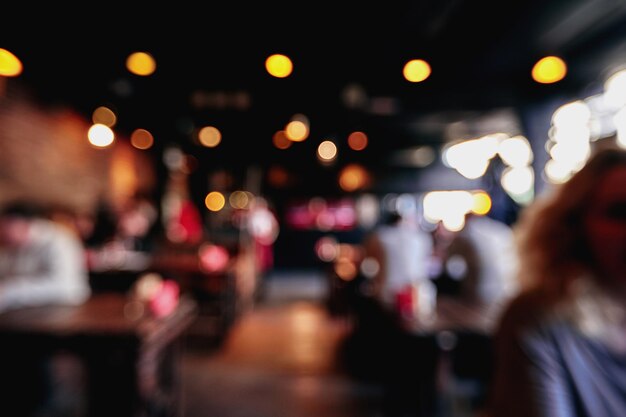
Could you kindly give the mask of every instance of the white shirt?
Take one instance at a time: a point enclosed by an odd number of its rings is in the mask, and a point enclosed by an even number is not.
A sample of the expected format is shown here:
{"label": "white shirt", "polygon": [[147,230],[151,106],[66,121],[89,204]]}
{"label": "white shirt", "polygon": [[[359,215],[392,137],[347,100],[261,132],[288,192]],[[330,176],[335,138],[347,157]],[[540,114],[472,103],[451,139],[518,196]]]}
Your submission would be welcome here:
{"label": "white shirt", "polygon": [[510,227],[504,223],[485,216],[477,216],[468,220],[461,233],[468,238],[476,250],[480,267],[480,274],[477,288],[480,299],[486,302],[500,302],[508,298],[518,291],[516,277],[519,266],[513,233]]}
{"label": "white shirt", "polygon": [[91,293],[84,249],[79,239],[62,226],[46,220],[37,220],[31,225],[29,241],[26,245],[16,248],[0,247],[0,311],[22,307],[52,304],[79,304],[85,301]]}
{"label": "white shirt", "polygon": [[376,235],[380,242],[384,252],[386,269],[382,271],[384,278],[381,293],[382,301],[389,306],[394,306],[396,294],[403,289],[406,285],[415,283],[421,280],[429,279],[428,270],[433,244],[431,236],[415,227],[401,222],[395,225],[381,226]]}

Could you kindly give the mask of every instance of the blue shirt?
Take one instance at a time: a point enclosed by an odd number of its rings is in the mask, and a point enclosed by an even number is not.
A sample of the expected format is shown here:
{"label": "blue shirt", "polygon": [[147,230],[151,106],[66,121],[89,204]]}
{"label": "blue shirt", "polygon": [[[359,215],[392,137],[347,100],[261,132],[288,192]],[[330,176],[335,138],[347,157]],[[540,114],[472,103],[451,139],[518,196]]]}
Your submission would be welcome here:
{"label": "blue shirt", "polygon": [[626,351],[612,348],[599,339],[585,333],[566,315],[556,313],[548,301],[539,294],[528,293],[515,298],[505,311],[496,335],[496,364],[489,409],[487,415],[494,417],[534,416],[549,417],[626,417]]}

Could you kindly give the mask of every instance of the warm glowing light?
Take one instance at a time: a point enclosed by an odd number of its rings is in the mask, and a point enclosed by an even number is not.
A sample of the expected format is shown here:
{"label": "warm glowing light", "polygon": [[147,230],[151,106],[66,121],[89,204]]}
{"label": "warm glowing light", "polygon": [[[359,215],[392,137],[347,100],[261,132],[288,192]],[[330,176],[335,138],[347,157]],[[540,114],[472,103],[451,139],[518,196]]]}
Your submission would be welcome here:
{"label": "warm glowing light", "polygon": [[207,194],[205,198],[205,206],[211,211],[220,211],[224,207],[226,199],[222,193],[214,191]]}
{"label": "warm glowing light", "polygon": [[483,191],[479,191],[472,194],[473,202],[471,210],[474,214],[483,215],[487,214],[490,210],[492,206],[492,201],[490,197],[487,193]]}
{"label": "warm glowing light", "polygon": [[273,143],[276,148],[281,149],[285,149],[289,148],[292,144],[292,142],[287,136],[284,130],[278,130],[273,136]]}
{"label": "warm glowing light", "polygon": [[315,246],[315,251],[319,259],[325,262],[330,262],[336,259],[338,252],[338,243],[336,239],[332,236],[323,236],[316,241]]}
{"label": "warm glowing light", "polygon": [[563,79],[567,72],[567,67],[565,63],[561,58],[554,56],[548,56],[541,59],[533,66],[532,73],[532,78],[539,83],[548,84],[557,82]]}
{"label": "warm glowing light", "polygon": [[107,126],[102,124],[93,124],[88,131],[88,134],[87,134],[89,142],[94,146],[99,147],[106,147],[112,144],[114,140],[115,136],[113,131]]}
{"label": "warm glowing light", "polygon": [[436,223],[440,220],[448,230],[454,230],[458,227],[462,228],[464,225],[464,218],[466,213],[470,212],[475,203],[472,193],[464,190],[452,190],[448,191],[433,191],[426,193],[423,199],[423,206],[424,218],[431,223]]}
{"label": "warm glowing light", "polygon": [[10,77],[14,77],[20,75],[23,70],[23,66],[20,60],[13,54],[9,51],[5,49],[0,48],[0,76]]}
{"label": "warm glowing light", "polygon": [[248,193],[244,191],[238,190],[230,194],[229,199],[229,203],[233,208],[238,209],[244,209],[248,208],[251,199]]}
{"label": "warm glowing light", "polygon": [[318,147],[317,152],[319,159],[326,162],[331,161],[335,159],[337,155],[337,147],[331,140],[327,140],[320,143]]}
{"label": "warm glowing light", "polygon": [[351,281],[357,276],[358,270],[355,264],[351,260],[344,258],[340,258],[335,265],[334,268],[336,275],[341,279],[345,281]]}
{"label": "warm glowing light", "polygon": [[96,108],[92,114],[92,119],[93,123],[103,124],[109,127],[113,127],[117,121],[117,117],[115,113],[109,108],[104,106],[99,106],[101,107]]}
{"label": "warm glowing light", "polygon": [[425,80],[430,76],[431,72],[431,68],[429,64],[425,61],[421,59],[410,60],[410,61],[406,63],[403,69],[403,74],[406,80],[413,82],[421,82]]}
{"label": "warm glowing light", "polygon": [[359,257],[359,251],[354,245],[347,243],[339,243],[338,245],[339,251],[338,255],[339,257],[347,259],[353,261],[357,260]]}
{"label": "warm glowing light", "polygon": [[198,139],[201,144],[206,147],[216,147],[220,143],[222,138],[221,133],[218,129],[212,126],[206,126],[201,129],[198,133]]}
{"label": "warm glowing light", "polygon": [[141,76],[148,76],[154,73],[156,69],[156,62],[152,56],[148,53],[144,52],[135,52],[128,56],[126,62],[126,66],[129,71],[134,74]]}
{"label": "warm glowing light", "polygon": [[355,191],[359,189],[364,187],[368,182],[369,176],[367,172],[362,166],[354,164],[350,164],[343,168],[339,175],[339,184],[341,188],[345,191],[350,192]]}
{"label": "warm glowing light", "polygon": [[153,298],[159,291],[162,287],[163,283],[163,278],[160,274],[156,273],[150,272],[141,275],[137,280],[134,286],[134,295],[138,301],[146,302]]}
{"label": "warm glowing light", "polygon": [[307,138],[309,133],[309,129],[307,125],[303,122],[299,120],[291,120],[287,125],[285,129],[285,133],[288,139],[292,141],[299,142],[303,141]]}
{"label": "warm glowing light", "polygon": [[360,151],[366,148],[368,144],[368,137],[364,132],[360,131],[355,131],[350,133],[348,137],[348,144],[350,148],[356,151]]}
{"label": "warm glowing light", "polygon": [[154,140],[153,135],[148,131],[144,129],[137,129],[132,132],[130,139],[131,145],[138,149],[145,150],[150,148],[153,146]]}
{"label": "warm glowing light", "polygon": [[293,64],[291,60],[287,56],[280,54],[274,54],[267,58],[265,62],[265,67],[268,73],[273,76],[279,78],[283,78],[287,77],[292,73],[293,69]]}

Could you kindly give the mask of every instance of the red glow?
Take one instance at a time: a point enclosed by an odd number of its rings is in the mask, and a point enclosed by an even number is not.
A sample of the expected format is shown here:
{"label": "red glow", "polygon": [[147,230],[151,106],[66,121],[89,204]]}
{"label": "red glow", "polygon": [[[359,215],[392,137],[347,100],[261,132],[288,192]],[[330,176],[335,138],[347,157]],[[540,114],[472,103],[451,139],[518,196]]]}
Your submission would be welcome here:
{"label": "red glow", "polygon": [[178,304],[180,291],[179,285],[174,280],[165,280],[158,291],[149,299],[149,308],[152,314],[156,317],[163,317],[172,313],[176,308]]}
{"label": "red glow", "polygon": [[357,219],[355,205],[353,201],[348,199],[342,199],[337,201],[330,201],[318,210],[310,210],[308,202],[304,202],[299,204],[293,204],[289,206],[286,212],[286,222],[291,228],[299,230],[350,230],[356,226]]}
{"label": "red glow", "polygon": [[204,244],[199,250],[200,262],[202,269],[208,272],[216,272],[223,271],[227,267],[230,257],[228,251],[224,247],[211,244]]}

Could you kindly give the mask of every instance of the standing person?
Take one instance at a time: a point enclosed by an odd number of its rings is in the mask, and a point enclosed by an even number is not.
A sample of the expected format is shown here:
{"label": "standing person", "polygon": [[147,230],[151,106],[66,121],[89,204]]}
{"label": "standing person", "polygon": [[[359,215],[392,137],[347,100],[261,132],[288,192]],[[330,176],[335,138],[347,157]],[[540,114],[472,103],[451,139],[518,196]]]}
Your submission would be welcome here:
{"label": "standing person", "polygon": [[27,203],[17,202],[5,206],[0,212],[0,311],[24,307],[51,304],[79,304],[87,300],[91,293],[83,245],[78,237],[65,227],[42,217],[37,207]]}
{"label": "standing person", "polygon": [[597,151],[581,170],[547,196],[537,200],[523,211],[515,227],[519,242],[521,271],[520,278],[525,287],[508,305],[501,319],[495,338],[495,373],[486,414],[490,417],[618,417],[626,414],[626,151],[611,148]]}
{"label": "standing person", "polygon": [[471,212],[466,215],[465,224],[462,230],[455,233],[451,243],[447,248],[445,257],[446,273],[459,282],[457,295],[468,300],[486,303],[504,303],[517,292],[518,288],[516,277],[519,265],[513,232],[510,226],[500,221],[484,215],[477,215]]}
{"label": "standing person", "polygon": [[[513,230],[506,223],[490,217],[469,212],[465,216],[465,224],[461,230],[453,232],[449,245],[444,248],[444,272],[437,280],[441,289],[441,282],[447,282],[454,292],[448,294],[465,304],[474,304],[500,309],[518,292],[517,275],[519,264]],[[481,332],[467,330],[456,332],[454,346],[449,353],[451,379],[465,382],[472,388],[466,395],[472,409],[480,409],[484,404],[493,372],[492,360],[493,356],[493,344],[490,336]]]}
{"label": "standing person", "polygon": [[[381,225],[366,239],[365,248],[366,256],[376,259],[379,265],[378,272],[373,278],[371,296],[364,299],[357,314],[357,328],[355,340],[359,341],[359,355],[367,354],[363,366],[382,380],[384,392],[384,412],[387,417],[411,415],[420,416],[431,416],[435,413],[437,401],[435,378],[438,352],[434,338],[415,337],[405,330],[402,322],[407,316],[412,320],[424,302],[433,303],[436,295],[434,285],[430,280],[428,272],[433,243],[431,235],[397,212],[392,212],[385,223]],[[421,298],[420,293],[427,295],[429,299]]]}
{"label": "standing person", "polygon": [[376,259],[379,266],[378,273],[373,277],[372,296],[381,303],[381,305],[391,311],[396,312],[404,306],[398,305],[408,288],[421,282],[430,282],[428,271],[429,261],[433,247],[433,241],[430,234],[418,228],[416,224],[409,223],[408,219],[396,212],[391,212],[388,217],[386,223],[378,227],[366,241],[365,246],[367,255]]}

